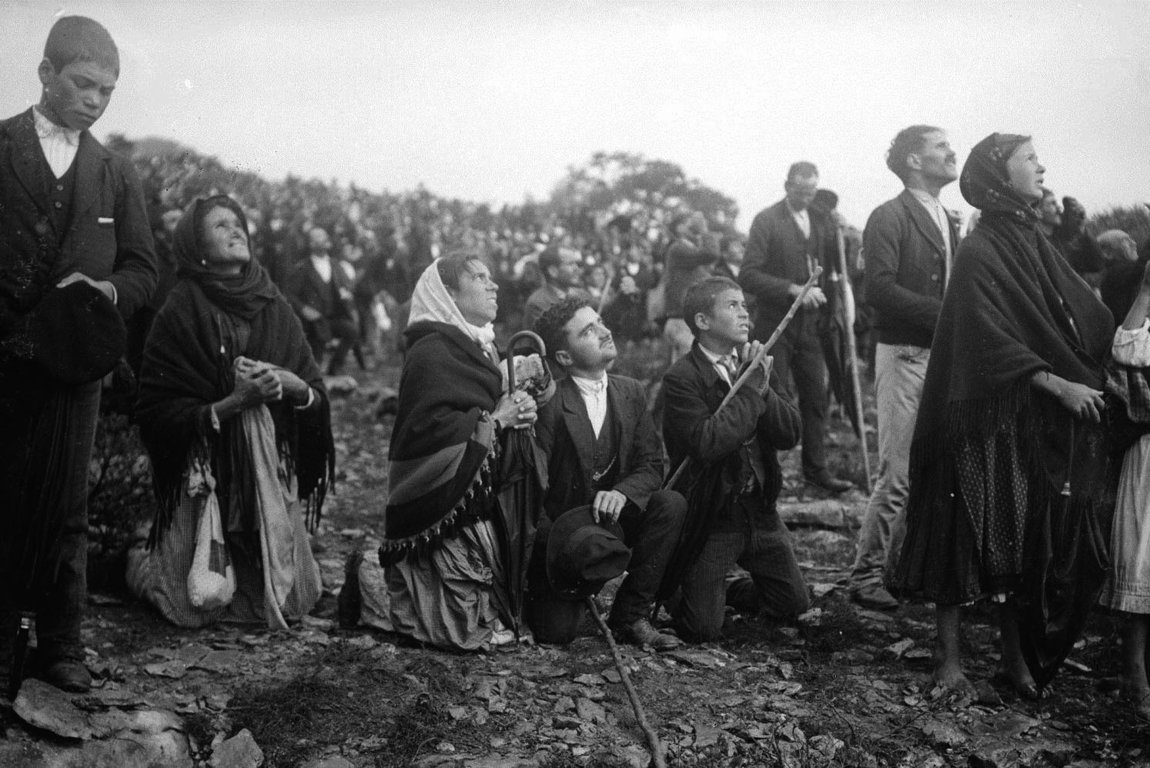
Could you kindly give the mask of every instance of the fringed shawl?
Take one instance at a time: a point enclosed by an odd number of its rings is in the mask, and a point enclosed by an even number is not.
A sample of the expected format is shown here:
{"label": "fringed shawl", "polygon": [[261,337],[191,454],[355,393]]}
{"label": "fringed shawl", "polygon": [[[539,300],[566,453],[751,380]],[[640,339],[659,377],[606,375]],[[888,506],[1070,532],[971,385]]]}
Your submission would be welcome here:
{"label": "fringed shawl", "polygon": [[1038,229],[1036,212],[1009,182],[1008,160],[1029,137],[994,133],[977,143],[964,166],[959,184],[964,197],[983,213],[977,226],[956,252],[955,265],[938,321],[915,432],[921,463],[962,433],[988,436],[1003,424],[1001,409],[1018,406],[1003,400],[1024,389],[1026,381],[1037,371],[1047,371],[1071,381],[1102,389],[1103,368],[1114,324],[1110,313]]}
{"label": "fringed shawl", "polygon": [[975,230],[962,242],[956,255],[954,273],[940,313],[915,431],[915,440],[928,455],[945,446],[938,439],[940,433],[952,436],[955,430],[987,435],[1002,423],[995,404],[1037,371],[1048,371],[1070,381],[1101,389],[1104,381],[1102,368],[1114,324],[1109,312],[1036,228],[1025,228],[993,213],[983,216]]}
{"label": "fringed shawl", "polygon": [[[247,280],[261,296],[253,302],[242,301],[241,317],[235,317],[211,299],[196,275],[185,272],[157,316],[145,347],[136,417],[151,460],[158,509],[151,539],[154,543],[178,507],[184,474],[191,458],[203,458],[210,462],[224,519],[242,530],[252,530],[254,509],[230,509],[232,499],[241,499],[241,508],[252,501],[251,467],[239,418],[223,421],[217,434],[211,426],[210,405],[231,393],[234,387],[233,360],[240,355],[292,371],[317,391],[319,402],[304,411],[285,403],[268,403],[275,425],[277,449],[289,475],[296,480],[298,496],[305,504],[307,522],[313,528],[321,513],[325,494],[334,480],[334,450],[327,393],[298,319],[281,294],[249,271]],[[234,333],[237,324],[251,330],[246,334]],[[235,308],[236,297],[219,302]]]}
{"label": "fringed shawl", "polygon": [[[910,457],[911,490],[907,505],[907,538],[892,585],[897,590],[947,604],[976,598],[955,584],[933,582],[942,564],[926,542],[937,541],[965,513],[982,574],[997,573],[989,582],[994,590],[1024,588],[1024,578],[1055,499],[1062,499],[1077,516],[1107,517],[1107,471],[1099,426],[1078,421],[1053,398],[1033,390],[1028,381],[1035,372],[1043,371],[1101,390],[1104,382],[1102,363],[1108,350],[1113,322],[1109,312],[1034,226],[1022,224],[1019,218],[992,211],[985,214],[956,252],[954,272],[939,315]],[[1017,541],[991,565],[984,557],[982,537],[990,519],[979,515],[1005,516],[1017,522]],[[983,455],[985,476],[963,480],[958,468],[962,456]],[[1069,485],[1072,465],[1077,479]],[[961,513],[955,494],[962,495]]]}
{"label": "fringed shawl", "polygon": [[456,526],[487,514],[494,490],[493,467],[497,466],[495,428],[489,416],[501,394],[501,373],[477,342],[453,324],[425,320],[407,328],[409,351],[400,380],[398,410],[389,451],[389,496],[385,516],[385,536],[380,559],[387,560],[422,543],[433,543]]}

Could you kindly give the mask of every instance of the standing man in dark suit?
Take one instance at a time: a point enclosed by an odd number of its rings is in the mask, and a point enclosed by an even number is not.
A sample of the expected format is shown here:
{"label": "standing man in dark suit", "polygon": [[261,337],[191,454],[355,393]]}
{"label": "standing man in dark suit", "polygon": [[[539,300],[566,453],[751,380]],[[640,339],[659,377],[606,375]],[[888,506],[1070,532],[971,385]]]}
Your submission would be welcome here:
{"label": "standing man in dark suit", "polygon": [[902,193],[879,206],[869,218],[864,231],[867,301],[874,311],[874,325],[877,332],[875,374],[878,426],[879,472],[860,531],[855,563],[851,575],[851,598],[865,607],[883,610],[897,609],[898,602],[883,586],[884,569],[892,567],[903,540],[905,507],[909,491],[909,453],[935,326],[958,237],[958,226],[938,200],[941,188],[958,178],[957,159],[944,131],[933,126],[915,125],[900,131],[891,143],[886,163],[905,185]]}
{"label": "standing man in dark suit", "polygon": [[[68,691],[87,691],[92,680],[82,661],[81,622],[86,601],[88,471],[99,410],[100,381],[72,384],[42,378],[22,361],[28,357],[21,324],[52,289],[83,281],[94,289],[93,300],[111,302],[125,320],[148,302],[156,286],[155,252],[141,185],[129,161],[106,150],[88,131],[105,111],[119,75],[118,49],[102,25],[83,16],[61,17],[50,30],[38,71],[42,90],[39,104],[0,123],[0,498],[4,498],[4,567],[18,559],[13,549],[28,545],[10,534],[20,520],[51,521],[46,551],[39,553],[47,578],[33,593],[38,646],[31,672],[53,685]],[[15,629],[15,609],[27,607],[20,583],[28,576],[4,570],[0,587],[0,666],[7,666]],[[68,355],[66,350],[41,350],[47,354]],[[48,465],[60,469],[46,477]]]}
{"label": "standing man in dark suit", "polygon": [[[800,434],[799,414],[791,401],[776,391],[777,379],[764,380],[762,368],[757,368],[722,411],[718,409],[740,373],[759,351],[760,342],[749,343],[750,321],[743,293],[731,279],[714,275],[689,288],[683,300],[684,316],[696,339],[690,351],[670,368],[664,378],[665,406],[662,428],[673,467],[689,459],[692,465],[687,481],[691,484],[687,530],[682,546],[691,556],[676,553],[676,563],[682,563],[681,597],[673,612],[681,632],[692,640],[711,641],[720,637],[726,604],[746,612],[762,612],[777,618],[790,618],[808,609],[809,597],[786,527],[777,513],[776,501],[782,482],[776,451],[793,448]],[[736,564],[749,571],[749,576],[728,579]]]}
{"label": "standing man in dark suit", "polygon": [[[754,297],[757,307],[754,337],[761,341],[766,339],[779,324],[812,272],[827,263],[827,254],[835,245],[828,221],[809,207],[818,188],[818,170],[811,162],[796,162],[788,169],[784,199],[760,212],[752,222],[743,266],[738,281],[742,288]],[[827,301],[821,288],[814,287],[806,294],[802,306],[773,349],[774,365],[783,384],[797,398],[802,419],[802,469],[807,482],[835,493],[849,489],[852,484],[831,475],[827,467],[824,440],[828,401],[826,365],[818,332],[820,311]]]}
{"label": "standing man in dark suit", "polygon": [[313,226],[308,232],[309,258],[297,266],[288,281],[286,295],[296,313],[300,318],[315,359],[322,364],[327,343],[334,339],[338,342],[327,367],[327,375],[335,375],[339,373],[348,352],[358,340],[358,332],[352,310],[353,292],[351,283],[341,265],[331,257],[332,243],[330,235],[323,227]]}
{"label": "standing man in dark suit", "polygon": [[[612,335],[588,301],[568,297],[547,310],[534,326],[552,357],[568,374],[558,385],[555,395],[540,409],[536,429],[538,442],[548,459],[549,488],[545,500],[546,516],[553,521],[569,509],[590,504],[597,521],[620,523],[626,544],[633,549],[628,574],[616,594],[608,623],[625,641],[666,651],[681,644],[675,636],[659,632],[649,623],[654,597],[678,538],[686,506],[685,498],[673,491],[660,490],[663,476],[662,451],[648,412],[643,385],[631,378],[606,374],[617,354]],[[557,596],[548,594],[538,563],[545,549],[546,534],[544,530],[535,543],[536,563],[529,576],[530,589],[536,600],[534,631],[544,642],[567,642],[573,639],[582,610],[565,611]],[[548,631],[537,629],[546,623]]]}

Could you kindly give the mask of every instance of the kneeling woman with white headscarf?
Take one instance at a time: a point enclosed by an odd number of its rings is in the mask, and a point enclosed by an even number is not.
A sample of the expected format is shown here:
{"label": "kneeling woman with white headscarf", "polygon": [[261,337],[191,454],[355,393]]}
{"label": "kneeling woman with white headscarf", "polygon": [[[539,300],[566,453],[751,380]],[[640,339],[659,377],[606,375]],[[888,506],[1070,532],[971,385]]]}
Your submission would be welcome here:
{"label": "kneeling woman with white headscarf", "polygon": [[390,622],[396,631],[440,647],[473,650],[510,641],[513,636],[500,620],[491,595],[503,578],[494,521],[498,506],[500,437],[504,430],[532,425],[536,418],[536,401],[522,390],[504,395],[492,325],[497,309],[497,288],[486,265],[475,254],[455,253],[435,261],[421,275],[414,291],[407,334],[408,352],[400,382],[398,410],[389,451],[389,494],[380,559],[387,571]]}

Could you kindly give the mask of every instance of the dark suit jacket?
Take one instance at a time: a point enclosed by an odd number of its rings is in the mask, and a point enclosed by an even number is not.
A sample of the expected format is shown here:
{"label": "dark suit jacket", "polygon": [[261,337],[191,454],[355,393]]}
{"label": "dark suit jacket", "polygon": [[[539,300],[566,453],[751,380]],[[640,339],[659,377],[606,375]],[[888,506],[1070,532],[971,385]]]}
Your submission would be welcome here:
{"label": "dark suit jacket", "polygon": [[[307,305],[320,312],[324,319],[351,318],[349,300],[336,300],[333,295],[333,284],[325,283],[312,263],[310,257],[305,257],[289,277],[286,292],[288,300],[297,314],[302,318],[302,308]],[[353,287],[338,259],[329,256],[331,264],[332,282],[340,292],[346,291],[351,292]]]}
{"label": "dark suit jacket", "polygon": [[822,215],[813,210],[809,210],[811,233],[809,238],[805,238],[789,211],[784,199],[760,212],[754,219],[749,233],[745,259],[741,269],[738,281],[744,290],[756,297],[758,308],[755,332],[764,338],[772,332],[794,301],[788,292],[792,285],[805,283],[809,276],[808,253],[816,264],[826,269],[829,252],[835,246],[829,223]]}
{"label": "dark suit jacket", "polygon": [[721,468],[722,476],[717,489],[719,497],[712,500],[712,508],[719,509],[729,494],[747,475],[747,451],[741,450],[745,441],[754,436],[761,450],[766,477],[763,487],[764,500],[771,509],[781,487],[781,472],[775,451],[795,447],[801,436],[801,419],[797,408],[789,398],[780,394],[778,381],[774,373],[765,397],[758,394],[752,386],[744,385],[721,412],[715,413],[730,388],[696,342],[689,353],[672,365],[664,377],[664,402],[663,432],[672,467],[676,467],[688,456],[696,468],[709,465]]}
{"label": "dark suit jacket", "polygon": [[[558,383],[555,395],[541,408],[535,429],[538,443],[548,459],[549,488],[545,502],[547,513],[553,520],[569,509],[592,502],[594,497],[592,489],[593,456],[595,437],[583,400],[574,381],[568,376]],[[607,399],[618,428],[619,475],[613,489],[619,491],[640,508],[645,508],[652,493],[659,489],[663,476],[662,451],[647,409],[645,392],[642,384],[628,377],[608,375]],[[610,422],[605,422],[603,429],[610,428]]]}
{"label": "dark suit jacket", "polygon": [[31,109],[0,123],[0,319],[28,312],[57,281],[75,271],[94,279],[111,281],[117,291],[117,308],[125,319],[147,304],[157,284],[156,255],[141,185],[130,162],[104,148],[88,131],[82,132],[75,162],[75,182],[70,221],[65,232],[57,232],[48,197],[51,172],[44,161]]}
{"label": "dark suit jacket", "polygon": [[[864,248],[866,267],[866,301],[875,311],[874,324],[878,331],[878,341],[887,344],[910,344],[922,347],[930,347],[945,288],[945,246],[939,229],[926,209],[909,190],[904,189],[897,197],[882,204],[871,213],[864,231]],[[958,243],[957,225],[948,218],[951,253],[955,253]]]}

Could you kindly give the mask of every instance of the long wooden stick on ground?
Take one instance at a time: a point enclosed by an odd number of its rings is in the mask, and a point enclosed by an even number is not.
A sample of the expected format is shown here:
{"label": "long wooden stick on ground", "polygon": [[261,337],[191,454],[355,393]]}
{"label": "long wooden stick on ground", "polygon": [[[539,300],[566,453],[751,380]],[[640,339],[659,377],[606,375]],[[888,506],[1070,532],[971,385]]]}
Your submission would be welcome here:
{"label": "long wooden stick on ground", "polygon": [[[770,370],[765,367],[765,361],[771,349],[776,343],[799,309],[807,294],[821,275],[823,270],[819,267],[815,267],[808,279],[804,284],[787,312],[766,342],[762,346],[753,361],[735,381],[715,412],[717,414],[728,404],[737,392],[744,384],[758,366],[763,365],[768,378]],[[690,457],[681,462],[676,470],[664,484],[663,488],[672,488],[690,463]]]}
{"label": "long wooden stick on ground", "polygon": [[647,738],[652,752],[652,764],[657,768],[666,768],[663,746],[657,734],[648,722],[646,715],[636,692],[630,680],[628,672],[623,662],[617,645],[610,630],[604,621],[592,597],[586,597],[586,603],[592,615],[606,639],[623,685],[634,710],[639,724]]}

